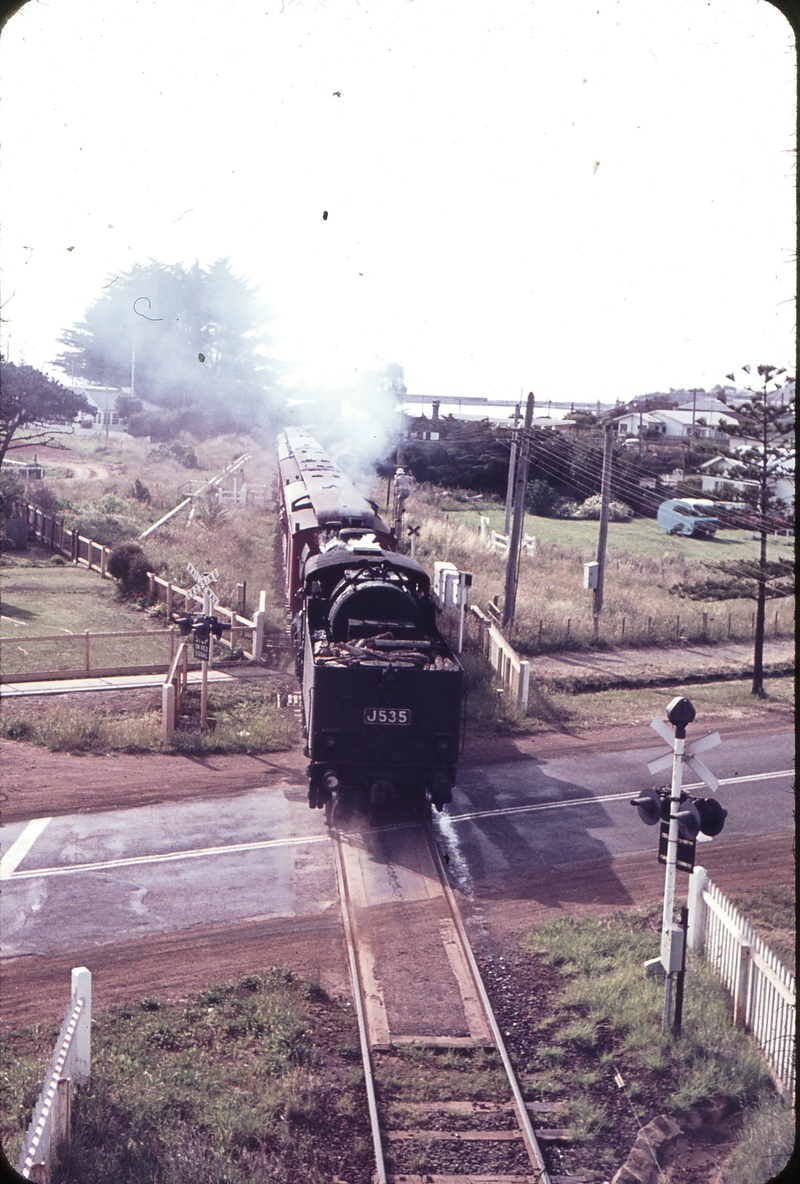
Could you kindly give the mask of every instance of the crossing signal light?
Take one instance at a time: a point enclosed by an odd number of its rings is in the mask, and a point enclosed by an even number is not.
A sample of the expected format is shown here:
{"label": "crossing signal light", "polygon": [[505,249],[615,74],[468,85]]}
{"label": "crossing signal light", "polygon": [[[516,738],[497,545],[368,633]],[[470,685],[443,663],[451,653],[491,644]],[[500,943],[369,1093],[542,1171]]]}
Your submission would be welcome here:
{"label": "crossing signal light", "polygon": [[194,625],[195,638],[200,641],[207,641],[211,633],[211,618],[205,617],[200,617]]}
{"label": "crossing signal light", "polygon": [[188,636],[191,634],[193,625],[193,618],[189,613],[184,613],[173,617],[174,621],[178,625],[179,631],[182,636]]}
{"label": "crossing signal light", "polygon": [[[669,801],[664,799],[661,792],[653,788],[648,787],[640,791],[639,796],[631,800],[631,804],[636,806],[641,820],[648,826],[656,825],[660,820],[669,817]],[[664,811],[666,805],[666,815]]]}
{"label": "crossing signal light", "polygon": [[231,629],[231,624],[220,621],[215,615],[210,618],[210,624],[211,632],[215,638],[219,639],[221,636],[223,631],[227,631]]}
{"label": "crossing signal light", "polygon": [[[682,791],[680,799],[680,807],[677,814],[680,837],[689,841],[695,840],[699,832],[713,838],[721,833],[728,813],[715,798],[696,799]],[[649,787],[641,790],[637,798],[631,800],[631,804],[636,806],[641,820],[648,826],[656,825],[660,821],[670,821],[670,790],[666,787],[659,790]]]}
{"label": "crossing signal light", "polygon": [[695,800],[694,804],[700,819],[700,831],[711,838],[717,835],[722,831],[728,813],[715,798],[703,798]]}

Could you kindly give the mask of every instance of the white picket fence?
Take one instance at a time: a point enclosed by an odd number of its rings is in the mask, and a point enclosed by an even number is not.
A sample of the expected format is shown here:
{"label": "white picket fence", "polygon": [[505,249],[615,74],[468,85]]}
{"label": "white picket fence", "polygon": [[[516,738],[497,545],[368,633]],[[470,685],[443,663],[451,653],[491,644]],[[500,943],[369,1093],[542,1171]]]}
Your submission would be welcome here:
{"label": "white picket fence", "polygon": [[72,970],[70,1003],[60,1030],[41,1093],[28,1128],[17,1162],[17,1171],[25,1178],[40,1184],[48,1184],[54,1165],[59,1145],[69,1139],[71,1124],[71,1104],[75,1085],[88,1082],[90,1075],[91,1043],[91,974],[84,966]]}
{"label": "white picket fence", "polygon": [[530,663],[519,655],[505,638],[497,624],[485,616],[477,606],[471,606],[471,612],[478,622],[480,630],[480,640],[483,651],[501,682],[515,696],[520,712],[524,715],[527,711],[530,683]]}
{"label": "white picket fence", "polygon": [[752,1034],[763,1051],[777,1084],[788,1100],[794,1103],[796,1084],[796,980],[757,934],[751,925],[710,880],[705,869],[697,865],[690,876],[688,947],[694,951],[703,953],[732,995],[734,1023]]}

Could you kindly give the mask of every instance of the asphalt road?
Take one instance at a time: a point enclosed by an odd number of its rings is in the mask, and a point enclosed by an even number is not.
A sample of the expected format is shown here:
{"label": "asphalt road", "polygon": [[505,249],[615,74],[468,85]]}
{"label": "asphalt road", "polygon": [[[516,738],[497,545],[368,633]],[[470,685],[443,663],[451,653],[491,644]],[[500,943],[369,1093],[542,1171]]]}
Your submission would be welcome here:
{"label": "asphalt road", "polygon": [[[230,797],[172,802],[14,823],[4,827],[1,863],[3,958],[61,953],[193,929],[335,913],[338,907],[332,853],[321,812],[307,810],[304,791],[295,783],[279,782]],[[439,839],[459,888],[474,899],[510,896],[533,873],[547,872],[551,897],[570,901],[570,867],[657,850],[658,827],[644,827],[629,800],[643,785],[667,783],[669,773],[651,777],[646,763],[668,750],[654,733],[652,748],[527,760],[463,769],[453,805],[436,822]],[[702,758],[723,782],[717,796],[729,813],[724,832],[714,843],[794,830],[794,735],[790,732],[728,741]],[[684,787],[702,797],[707,792],[688,771]],[[619,900],[619,888],[608,877],[600,893]]]}

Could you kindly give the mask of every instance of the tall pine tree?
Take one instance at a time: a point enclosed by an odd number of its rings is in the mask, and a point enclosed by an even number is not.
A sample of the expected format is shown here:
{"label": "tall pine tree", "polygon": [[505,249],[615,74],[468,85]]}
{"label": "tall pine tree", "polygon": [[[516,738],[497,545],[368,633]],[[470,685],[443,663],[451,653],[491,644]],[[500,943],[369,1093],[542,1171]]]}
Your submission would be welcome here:
{"label": "tall pine tree", "polygon": [[130,430],[167,440],[185,429],[200,437],[230,430],[253,430],[283,401],[278,387],[279,367],[270,353],[270,338],[265,328],[271,316],[255,288],[231,271],[228,260],[221,259],[209,266],[151,263],[111,278],[104,294],[89,307],[82,322],[66,332],[60,340],[66,349],[55,362],[69,374],[95,384],[131,389],[131,395],[162,409],[133,416]]}

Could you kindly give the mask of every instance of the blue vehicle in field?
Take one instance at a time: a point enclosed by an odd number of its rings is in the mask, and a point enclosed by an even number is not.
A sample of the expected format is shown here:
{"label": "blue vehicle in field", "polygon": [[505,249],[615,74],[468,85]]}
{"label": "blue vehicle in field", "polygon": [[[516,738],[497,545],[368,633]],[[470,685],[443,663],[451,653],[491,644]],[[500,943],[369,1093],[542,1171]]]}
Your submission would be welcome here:
{"label": "blue vehicle in field", "polygon": [[713,538],[719,526],[719,521],[715,513],[715,503],[709,499],[676,498],[663,502],[657,512],[657,525],[668,534],[700,538]]}

